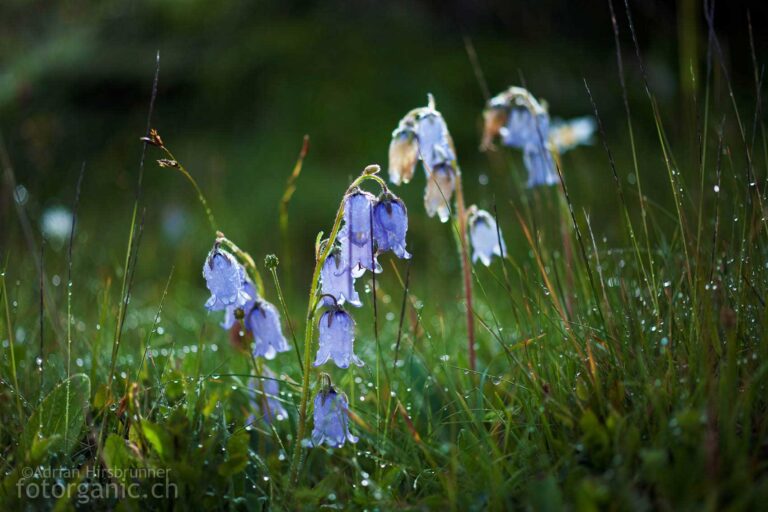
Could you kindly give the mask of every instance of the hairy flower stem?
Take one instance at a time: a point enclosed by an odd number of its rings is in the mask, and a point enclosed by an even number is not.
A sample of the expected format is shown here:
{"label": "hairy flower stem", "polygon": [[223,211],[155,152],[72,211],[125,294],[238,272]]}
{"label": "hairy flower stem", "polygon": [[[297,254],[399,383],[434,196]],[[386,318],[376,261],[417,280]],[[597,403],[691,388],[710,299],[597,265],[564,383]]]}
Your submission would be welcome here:
{"label": "hairy flower stem", "polygon": [[187,170],[184,166],[162,142],[157,133],[153,130],[153,137],[148,139],[152,144],[162,150],[169,158],[157,162],[162,167],[167,167],[176,170],[186,178],[196,191],[198,199],[205,211],[210,226],[216,235],[217,242],[227,245],[238,258],[248,267],[256,285],[258,293],[264,295],[264,286],[262,277],[252,257],[246,252],[242,250],[222,233],[218,229],[213,212],[210,206],[197,182]]}
{"label": "hairy flower stem", "polygon": [[340,228],[344,213],[344,207],[347,195],[364,181],[369,179],[376,181],[385,192],[387,188],[385,181],[375,175],[379,167],[373,168],[369,165],[359,177],[354,180],[345,193],[338,208],[332,230],[325,245],[320,249],[316,251],[316,262],[310,286],[306,319],[304,347],[304,368],[297,431],[297,435],[294,441],[293,451],[289,475],[289,484],[297,483],[301,456],[301,443],[305,436],[309,393],[312,342],[314,333],[314,318],[319,299],[317,295],[321,269],[332,249]]}
{"label": "hairy flower stem", "polygon": [[294,347],[296,351],[297,358],[303,378],[304,368],[298,346],[295,332],[290,318],[289,313],[278,277],[276,267],[270,267],[269,271],[272,277],[278,297],[279,302],[287,323],[292,339]]}
{"label": "hairy flower stem", "polygon": [[24,418],[18,381],[15,355],[14,336],[11,320],[5,273],[7,266],[7,262],[0,275],[0,291],[3,297],[7,334],[9,342],[10,365],[11,375],[14,387],[14,394],[16,398],[18,417],[20,421]]}
{"label": "hairy flower stem", "polygon": [[471,266],[468,252],[467,235],[467,217],[466,208],[463,195],[463,189],[461,179],[461,172],[457,168],[456,175],[456,210],[458,225],[459,248],[463,278],[466,306],[468,346],[468,354],[470,369],[474,373],[476,369],[475,336],[474,327],[474,316],[472,294],[472,289]]}
{"label": "hairy flower stem", "polygon": [[216,222],[212,211],[201,189],[196,181],[181,163],[175,157],[169,149],[165,146],[161,144],[160,149],[164,151],[169,158],[169,160],[157,162],[163,167],[169,167],[177,170],[188,180],[195,190],[198,196],[198,198],[204,209],[210,225],[214,232],[218,230]]}

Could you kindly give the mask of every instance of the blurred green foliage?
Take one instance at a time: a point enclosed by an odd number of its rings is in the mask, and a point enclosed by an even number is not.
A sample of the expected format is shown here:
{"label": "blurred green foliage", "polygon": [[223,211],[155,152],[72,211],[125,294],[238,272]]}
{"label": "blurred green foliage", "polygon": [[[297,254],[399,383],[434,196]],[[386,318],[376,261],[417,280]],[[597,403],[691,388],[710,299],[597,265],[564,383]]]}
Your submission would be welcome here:
{"label": "blurred green foliage", "polygon": [[[226,233],[257,254],[280,251],[277,233],[277,201],[305,133],[311,136],[311,149],[290,213],[303,221],[292,226],[290,246],[309,260],[309,242],[326,224],[340,188],[367,163],[385,164],[389,134],[404,111],[426,102],[426,93],[432,91],[451,128],[466,176],[469,199],[487,207],[496,201],[504,219],[510,212],[507,197],[520,192],[513,184],[524,180],[518,154],[511,173],[477,151],[483,94],[465,50],[464,36],[473,42],[491,94],[511,84],[525,82],[536,95],[547,100],[554,116],[584,115],[592,111],[581,80],[588,79],[599,104],[621,168],[631,164],[623,122],[610,21],[605,5],[579,6],[550,1],[534,3],[392,2],[385,5],[340,1],[324,2],[166,1],[42,2],[13,0],[0,7],[3,28],[0,49],[0,125],[20,182],[30,191],[29,208],[34,219],[50,204],[70,204],[79,165],[87,161],[82,220],[86,232],[124,236],[110,227],[125,221],[135,186],[139,151],[138,137],[143,134],[156,50],[161,54],[160,90],[152,124],[202,184]],[[211,242],[199,209],[185,184],[151,164],[151,154],[143,190],[148,225],[169,227],[145,232],[145,241],[156,250],[157,262],[171,261],[188,254],[199,255]],[[653,21],[653,30],[641,34],[651,80],[666,115],[673,120],[679,113],[675,8],[662,3],[637,6],[638,24]],[[564,166],[578,206],[593,212],[598,232],[615,230],[608,213],[616,207],[615,200],[600,193],[600,185],[611,178],[602,149],[597,146],[567,155]],[[438,227],[414,216],[413,230],[416,248],[433,251],[419,260],[437,259],[451,248],[450,236],[444,229],[436,244],[421,241]],[[640,125],[637,147],[649,165],[661,165],[648,107],[634,109]],[[637,66],[628,66],[631,103],[644,99]],[[663,203],[669,192],[661,179],[648,179],[647,193]],[[401,191],[413,209],[420,208],[420,184]],[[749,67],[744,67],[736,78],[749,86]],[[623,33],[624,50],[631,61],[628,34]],[[700,47],[705,33],[702,20],[697,26]],[[478,183],[480,175],[493,176],[486,187]],[[297,270],[297,282],[305,282],[308,272]]]}

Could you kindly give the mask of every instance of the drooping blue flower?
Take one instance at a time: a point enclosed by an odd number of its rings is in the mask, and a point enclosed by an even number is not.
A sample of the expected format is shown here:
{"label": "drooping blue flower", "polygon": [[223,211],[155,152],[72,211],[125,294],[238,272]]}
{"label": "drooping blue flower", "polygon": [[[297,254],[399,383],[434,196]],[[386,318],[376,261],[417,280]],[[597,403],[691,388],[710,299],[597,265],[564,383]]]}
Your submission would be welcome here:
{"label": "drooping blue flower", "polygon": [[527,186],[530,188],[542,185],[554,185],[559,183],[559,177],[552,154],[547,146],[539,143],[531,143],[525,146],[523,157],[524,164],[528,172],[528,177]]}
{"label": "drooping blue flower", "polygon": [[363,367],[363,362],[354,354],[353,347],[355,331],[355,323],[352,317],[341,307],[332,307],[321,315],[318,325],[319,337],[319,346],[314,366],[319,366],[326,363],[331,358],[339,368],[346,369],[352,363]]}
{"label": "drooping blue flower", "polygon": [[223,310],[230,306],[243,307],[249,300],[254,299],[244,290],[244,284],[246,280],[246,272],[242,265],[237,261],[233,255],[217,246],[214,247],[207,256],[203,269],[203,276],[212,295],[204,305],[209,311]]}
{"label": "drooping blue flower", "polygon": [[469,235],[473,250],[472,259],[473,264],[479,260],[486,266],[489,266],[494,255],[498,256],[503,258],[506,253],[506,247],[502,236],[498,229],[496,221],[489,212],[472,207],[470,213],[468,222],[469,226]]}
{"label": "drooping blue flower", "polygon": [[[251,425],[260,415],[268,423],[275,421],[282,421],[288,418],[288,413],[279,398],[279,383],[274,373],[269,368],[264,367],[262,373],[262,377],[267,377],[262,379],[252,378],[249,381],[249,389],[251,397],[250,402],[250,406],[256,413],[249,416],[247,423]],[[266,411],[262,413],[263,409],[266,404]]]}
{"label": "drooping blue flower", "polygon": [[[231,329],[237,320],[238,316],[237,309],[241,310],[242,314],[241,318],[243,318],[246,312],[252,309],[256,300],[260,300],[254,285],[249,279],[247,279],[243,286],[244,290],[251,298],[241,307],[233,305],[229,306],[225,309],[225,317],[221,324],[221,327],[227,330]],[[250,328],[246,325],[246,331]]]}
{"label": "drooping blue flower", "polygon": [[408,227],[407,210],[402,200],[390,193],[386,193],[374,204],[373,215],[374,219],[373,230],[374,239],[378,252],[392,250],[399,258],[408,259],[412,256],[406,251],[406,235]]}
{"label": "drooping blue flower", "polygon": [[314,425],[312,433],[312,442],[314,446],[320,446],[325,443],[328,447],[340,448],[348,441],[355,444],[359,439],[350,433],[349,426],[349,418],[348,401],[346,395],[337,393],[333,387],[329,389],[318,392],[314,401]]}
{"label": "drooping blue flower", "polygon": [[261,356],[269,360],[274,359],[277,353],[288,351],[290,348],[286,339],[283,334],[278,311],[271,303],[263,300],[258,300],[247,314],[245,320],[247,328],[252,332],[254,339],[254,345],[253,352],[254,356]]}
{"label": "drooping blue flower", "polygon": [[[350,268],[344,257],[343,252],[340,248],[334,248],[327,257],[321,270],[321,293],[333,296],[339,305],[346,303],[356,307],[363,306],[359,296],[354,286],[355,281]],[[326,297],[324,300],[325,305],[330,306],[334,303]]]}
{"label": "drooping blue flower", "polygon": [[549,140],[558,152],[561,154],[574,148],[580,145],[586,145],[592,142],[593,135],[596,129],[596,122],[594,118],[590,116],[584,116],[564,121],[560,120],[556,120],[552,125],[549,132]]}
{"label": "drooping blue flower", "polygon": [[418,116],[416,132],[419,148],[419,153],[428,174],[439,166],[445,164],[451,165],[456,159],[451,138],[442,115],[433,109],[430,109]]}
{"label": "drooping blue flower", "polygon": [[450,202],[456,186],[456,177],[453,168],[447,164],[436,166],[431,172],[427,172],[427,183],[425,188],[424,203],[427,214],[430,217],[438,216],[441,222],[446,223],[450,217]]}
{"label": "drooping blue flower", "polygon": [[368,192],[357,190],[348,195],[345,201],[344,214],[344,227],[339,231],[338,238],[344,260],[348,263],[353,278],[357,278],[364,274],[365,270],[381,272],[382,270],[375,257],[372,235],[372,207],[375,197]]}
{"label": "drooping blue flower", "polygon": [[509,112],[506,125],[499,130],[503,145],[521,149],[525,148],[529,144],[537,144],[546,143],[549,137],[549,115],[543,110],[534,115],[529,108],[522,106],[517,106],[512,108]]}

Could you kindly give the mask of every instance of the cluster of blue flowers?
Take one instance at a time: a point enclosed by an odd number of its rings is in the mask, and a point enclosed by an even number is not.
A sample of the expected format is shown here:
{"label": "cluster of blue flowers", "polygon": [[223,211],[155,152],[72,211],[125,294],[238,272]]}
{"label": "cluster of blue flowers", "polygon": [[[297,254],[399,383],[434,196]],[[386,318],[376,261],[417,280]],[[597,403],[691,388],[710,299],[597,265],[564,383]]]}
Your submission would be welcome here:
{"label": "cluster of blue flowers", "polygon": [[[246,270],[234,255],[222,248],[218,240],[207,257],[203,267],[203,275],[211,295],[204,306],[210,311],[225,311],[225,319],[220,325],[228,331],[241,319],[245,330],[253,336],[253,355],[271,360],[279,353],[288,351],[290,347],[282,331],[280,316],[275,306],[260,297],[253,283],[248,276]],[[281,420],[287,418],[287,414],[277,398],[279,389],[273,373],[265,366],[263,374],[270,379],[262,385],[263,393],[267,395],[266,403],[269,410],[263,412],[265,418]],[[256,394],[256,381],[254,378],[250,384],[252,395]],[[252,400],[253,405],[258,406],[256,401]]]}
{"label": "cluster of blue flowers", "polygon": [[485,126],[481,149],[492,149],[494,138],[499,137],[502,145],[523,150],[524,164],[528,172],[527,187],[559,184],[559,178],[554,157],[581,144],[589,144],[595,129],[594,119],[590,117],[577,118],[568,122],[561,121],[551,122],[545,103],[539,102],[530,92],[523,88],[514,86],[490,99],[484,112]]}
{"label": "cluster of blue flowers", "polygon": [[[378,198],[357,188],[348,193],[344,201],[344,223],[321,269],[321,295],[326,308],[318,322],[319,346],[314,366],[318,367],[332,360],[338,368],[347,369],[351,363],[363,367],[363,361],[354,353],[355,321],[343,305],[360,307],[362,303],[354,283],[367,271],[378,273],[382,271],[377,258],[381,253],[392,251],[397,257],[407,259],[411,257],[406,248],[406,235],[408,227],[407,209],[402,201],[386,189]],[[316,446],[324,443],[332,447],[341,447],[347,439],[355,443],[357,439],[348,430],[348,401],[345,395],[336,391],[329,382],[318,393],[314,402],[314,427],[311,439]]]}
{"label": "cluster of blue flowers", "polygon": [[[425,208],[429,217],[437,215],[442,222],[447,222],[450,217],[450,201],[456,187],[458,169],[453,142],[443,117],[435,108],[433,99],[430,95],[428,106],[410,111],[401,121],[393,133],[389,149],[389,180],[396,185],[409,182],[413,176],[417,161],[421,160],[427,179],[424,200]],[[496,227],[496,220],[486,211],[480,210],[473,206],[468,210],[469,238],[473,248],[472,262],[480,261],[486,266],[490,265],[493,254],[503,257],[505,250],[503,239]]]}
{"label": "cluster of blue flowers", "polygon": [[[317,304],[324,308],[317,323],[319,343],[313,366],[319,367],[332,360],[338,368],[346,369],[352,364],[363,367],[364,363],[354,352],[355,322],[345,307],[362,307],[362,302],[354,282],[367,272],[380,273],[379,254],[390,251],[403,260],[411,257],[406,248],[408,217],[406,206],[378,177],[370,177],[379,182],[383,190],[378,197],[356,187],[349,190],[343,201],[343,222],[334,239],[321,242],[320,290]],[[421,161],[427,179],[423,204],[429,217],[438,217],[443,224],[451,218],[451,200],[455,193],[461,236],[472,245],[472,262],[489,266],[495,256],[505,258],[506,247],[495,217],[473,205],[464,211],[459,168],[453,142],[444,119],[430,94],[428,106],[409,111],[393,133],[389,149],[389,178],[394,185],[407,184],[413,177],[417,162]],[[551,122],[546,107],[523,88],[512,87],[490,100],[484,112],[485,126],[481,148],[490,149],[496,137],[506,146],[522,149],[524,162],[529,174],[528,187],[559,183],[556,161],[557,155],[578,145],[588,143],[595,129],[594,121],[588,117],[562,122]],[[253,336],[252,355],[270,360],[290,348],[282,330],[280,316],[276,308],[259,296],[257,288],[236,256],[222,248],[222,241],[249,263],[250,259],[221,235],[205,260],[203,275],[211,295],[204,306],[210,311],[225,311],[222,327],[229,330],[241,321],[244,330]],[[346,395],[335,390],[328,375],[322,373],[323,383],[314,399],[314,426],[311,437],[313,444],[340,448],[346,441],[357,442],[349,429],[349,403]],[[269,368],[263,367],[262,375],[250,379],[252,421],[259,417],[269,422],[286,418],[288,414],[279,399],[279,381]],[[304,395],[300,415],[304,417],[307,403]],[[367,179],[364,174],[357,183]]]}
{"label": "cluster of blue flowers", "polygon": [[433,100],[430,95],[429,106],[422,108],[414,109],[403,118],[392,135],[389,151],[389,179],[394,185],[407,184],[413,176],[417,161],[421,159],[427,180],[424,198],[425,209],[429,217],[437,215],[441,222],[447,222],[450,217],[450,201],[455,191],[457,171],[456,156],[452,139],[441,113],[434,108]]}

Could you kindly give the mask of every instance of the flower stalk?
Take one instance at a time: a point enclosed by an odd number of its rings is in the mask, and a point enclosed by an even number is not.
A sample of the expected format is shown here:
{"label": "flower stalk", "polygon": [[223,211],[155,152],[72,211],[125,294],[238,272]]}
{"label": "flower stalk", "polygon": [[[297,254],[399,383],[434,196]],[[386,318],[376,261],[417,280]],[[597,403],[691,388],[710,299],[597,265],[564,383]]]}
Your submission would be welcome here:
{"label": "flower stalk", "polygon": [[456,169],[456,209],[458,236],[458,241],[463,279],[466,307],[467,336],[469,365],[472,372],[476,372],[475,335],[471,267],[468,250],[468,246],[467,213],[463,194],[463,190],[461,176],[461,172],[457,164]]}
{"label": "flower stalk", "polygon": [[332,229],[327,242],[319,249],[316,255],[316,261],[310,285],[306,318],[303,366],[305,370],[303,373],[297,430],[297,436],[294,442],[292,458],[289,473],[289,482],[292,484],[297,482],[301,456],[301,443],[305,436],[309,395],[312,342],[314,335],[314,319],[318,304],[322,297],[318,297],[318,293],[321,270],[332,249],[340,229],[344,214],[344,206],[347,195],[353,191],[366,180],[374,180],[381,186],[383,191],[387,191],[386,183],[375,174],[379,172],[379,166],[368,166],[359,177],[354,180],[345,193],[338,208]]}

